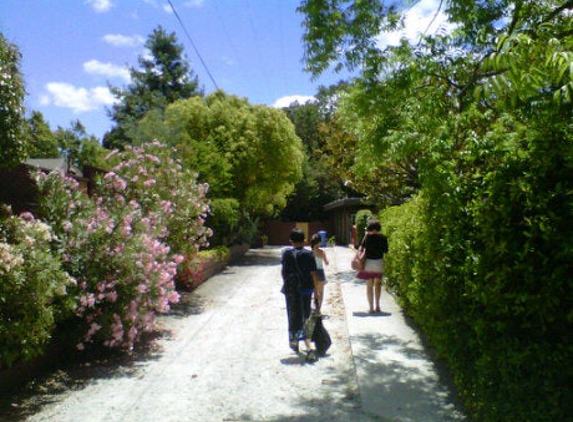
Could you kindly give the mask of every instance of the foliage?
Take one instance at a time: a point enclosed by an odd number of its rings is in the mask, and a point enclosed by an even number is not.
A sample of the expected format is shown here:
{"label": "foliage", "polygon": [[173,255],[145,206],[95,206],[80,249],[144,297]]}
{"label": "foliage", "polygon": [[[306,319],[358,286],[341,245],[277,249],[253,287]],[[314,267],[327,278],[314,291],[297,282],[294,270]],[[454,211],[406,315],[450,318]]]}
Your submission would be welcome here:
{"label": "foliage", "polygon": [[287,221],[314,221],[325,220],[324,205],[342,196],[342,190],[343,182],[330,167],[329,162],[323,152],[324,141],[321,136],[320,127],[324,124],[326,116],[321,112],[321,104],[317,102],[308,102],[303,105],[296,102],[283,109],[294,125],[297,136],[302,140],[306,157],[303,167],[303,176],[296,186],[295,191],[289,198],[287,205],[281,212],[281,219]]}
{"label": "foliage", "polygon": [[21,126],[24,119],[24,109],[23,105],[25,93],[25,89],[23,79],[19,69],[20,63],[20,53],[15,45],[6,40],[2,33],[0,33],[0,167],[10,167],[19,164],[26,156],[26,146],[20,136]]}
{"label": "foliage", "polygon": [[82,330],[78,345],[80,349],[91,343],[126,349],[132,349],[143,333],[154,329],[155,313],[166,312],[171,304],[179,300],[174,284],[177,268],[183,261],[183,255],[171,251],[167,241],[172,242],[174,251],[181,252],[196,251],[207,233],[202,226],[202,214],[205,210],[203,187],[194,185],[188,174],[180,169],[177,163],[167,158],[171,152],[155,142],[141,149],[129,148],[119,156],[119,164],[99,182],[97,196],[92,200],[79,191],[77,184],[54,173],[39,179],[42,217],[50,223],[61,240],[63,251],[62,255],[64,268],[77,279],[78,284],[70,293],[77,303],[75,317],[79,319]]}
{"label": "foliage", "polygon": [[239,202],[234,198],[216,198],[211,201],[211,209],[208,216],[207,221],[208,226],[213,230],[213,235],[210,242],[217,245],[232,245],[241,241],[238,231],[242,217]]}
{"label": "foliage", "polygon": [[104,136],[104,146],[111,148],[118,148],[131,143],[137,138],[132,131],[139,120],[150,111],[163,112],[167,106],[181,99],[202,95],[197,78],[183,55],[183,46],[178,43],[175,33],[168,34],[160,25],[148,37],[145,46],[150,53],[139,57],[140,69],[130,68],[131,82],[126,88],[111,87],[111,91],[118,100],[112,107],[109,113],[116,126]]}
{"label": "foliage", "polygon": [[106,159],[117,163],[98,185],[97,193],[104,200],[110,201],[109,208],[121,197],[125,204],[134,201],[138,203],[144,216],[158,220],[156,224],[165,227],[165,231],[157,234],[160,239],[169,245],[173,253],[193,256],[196,252],[198,247],[207,245],[207,240],[211,235],[211,230],[203,226],[209,209],[207,197],[208,185],[196,183],[196,174],[183,168],[180,160],[171,157],[179,157],[178,151],[154,140],[139,147],[127,146],[124,151],[111,153]]}
{"label": "foliage", "polygon": [[84,126],[79,120],[72,121],[70,127],[65,129],[59,126],[54,133],[59,149],[64,157],[69,157],[71,163],[81,169],[86,165],[104,169],[109,168],[105,158],[109,151],[101,146],[97,139],[93,136],[88,135]]}
{"label": "foliage", "polygon": [[[403,204],[381,213],[382,225],[387,228],[392,252],[388,257],[387,275],[410,315],[414,317],[440,355],[451,367],[469,415],[479,421],[541,421],[570,420],[573,410],[565,397],[571,395],[571,371],[566,363],[573,355],[570,275],[573,249],[571,180],[573,143],[571,98],[572,72],[571,2],[545,1],[517,1],[475,2],[456,0],[445,3],[451,20],[459,25],[453,33],[422,37],[416,46],[403,41],[399,46],[382,49],[376,42],[381,29],[391,28],[398,17],[378,1],[357,2],[308,0],[301,3],[305,18],[308,67],[317,75],[338,59],[338,67],[361,68],[361,77],[340,103],[338,114],[345,128],[358,139],[352,170],[358,190],[372,193],[378,204]],[[362,16],[366,25],[350,28]]]}
{"label": "foliage", "polygon": [[22,136],[28,146],[28,153],[31,158],[56,158],[60,157],[60,152],[57,140],[49,125],[45,120],[43,114],[37,111],[32,111],[31,115],[25,122]]}
{"label": "foliage", "polygon": [[7,214],[0,216],[0,367],[8,367],[18,360],[27,360],[41,354],[45,345],[51,337],[56,321],[72,309],[73,303],[67,299],[67,291],[75,287],[75,281],[61,268],[59,256],[54,247],[55,238],[49,226],[37,220],[28,212],[19,217]]}
{"label": "foliage", "polygon": [[263,106],[252,106],[245,100],[219,91],[204,98],[197,97],[179,101],[169,106],[163,114],[149,113],[138,126],[137,139],[161,139],[176,147],[180,152],[183,167],[198,173],[198,179],[209,184],[211,199],[235,199],[240,205],[241,214],[253,219],[264,216],[272,216],[286,205],[286,197],[293,191],[295,183],[300,179],[303,158],[301,142],[294,132],[294,127],[282,111]]}
{"label": "foliage", "polygon": [[205,280],[205,270],[212,266],[223,265],[223,266],[227,264],[231,255],[229,248],[225,246],[219,246],[204,250],[201,250],[187,263],[185,273],[177,279],[179,288],[183,290],[191,290]]}
{"label": "foliage", "polygon": [[366,228],[369,220],[373,217],[372,211],[368,209],[359,210],[356,214],[355,220],[356,234],[356,240],[357,244],[360,244],[366,232]]}

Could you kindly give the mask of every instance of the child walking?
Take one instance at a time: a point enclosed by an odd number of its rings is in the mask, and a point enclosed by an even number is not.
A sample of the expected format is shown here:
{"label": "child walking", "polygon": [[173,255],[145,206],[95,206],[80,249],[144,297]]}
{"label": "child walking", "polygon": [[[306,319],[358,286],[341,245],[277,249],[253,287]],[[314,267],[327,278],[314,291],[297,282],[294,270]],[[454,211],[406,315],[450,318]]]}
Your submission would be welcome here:
{"label": "child walking", "polygon": [[322,239],[319,234],[314,234],[312,237],[310,242],[312,251],[314,254],[316,262],[318,283],[316,283],[315,290],[314,301],[315,305],[315,309],[320,313],[320,312],[324,297],[324,287],[327,282],[324,269],[324,265],[329,265],[329,262],[326,253],[320,246]]}

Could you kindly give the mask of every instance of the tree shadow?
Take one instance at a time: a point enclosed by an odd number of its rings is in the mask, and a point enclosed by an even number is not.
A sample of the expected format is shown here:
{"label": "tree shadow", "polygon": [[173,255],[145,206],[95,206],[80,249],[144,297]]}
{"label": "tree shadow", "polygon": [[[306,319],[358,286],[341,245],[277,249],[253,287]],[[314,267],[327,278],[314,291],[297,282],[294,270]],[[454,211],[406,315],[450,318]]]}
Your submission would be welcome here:
{"label": "tree shadow", "polygon": [[61,400],[61,395],[69,391],[77,391],[83,389],[95,380],[128,377],[136,377],[149,361],[158,360],[162,354],[162,349],[157,343],[157,339],[169,335],[169,330],[158,330],[144,334],[135,349],[129,353],[101,347],[95,347],[76,354],[64,354],[57,360],[53,366],[40,371],[28,382],[19,388],[9,392],[4,392],[0,397],[0,420],[19,422],[25,420],[39,411],[42,407]]}
{"label": "tree shadow", "polygon": [[351,314],[355,317],[364,318],[373,318],[384,317],[388,317],[392,315],[392,313],[383,311],[371,313],[369,312],[359,311],[355,311]]}
{"label": "tree shadow", "polygon": [[239,267],[250,266],[280,266],[280,260],[281,252],[284,247],[268,246],[262,249],[250,249],[243,255],[241,259],[232,263],[228,268],[235,266]]}
{"label": "tree shadow", "polygon": [[191,315],[196,315],[202,313],[204,309],[205,305],[205,299],[193,291],[179,291],[180,299],[178,303],[171,305],[170,311],[164,315],[171,316],[182,318]]}

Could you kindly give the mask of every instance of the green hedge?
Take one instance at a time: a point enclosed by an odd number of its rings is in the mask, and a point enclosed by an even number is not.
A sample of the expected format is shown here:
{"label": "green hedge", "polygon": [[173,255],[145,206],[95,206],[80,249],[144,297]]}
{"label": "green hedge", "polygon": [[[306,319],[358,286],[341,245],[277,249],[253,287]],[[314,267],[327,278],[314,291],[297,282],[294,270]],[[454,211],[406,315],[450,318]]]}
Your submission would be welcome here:
{"label": "green hedge", "polygon": [[387,209],[380,216],[385,231],[389,236],[391,254],[387,256],[387,275],[389,284],[397,293],[407,312],[413,316],[441,357],[446,360],[454,375],[469,415],[479,421],[558,421],[573,420],[572,404],[573,308],[572,280],[573,268],[573,147],[566,133],[551,133],[542,126],[530,126],[522,132],[515,130],[514,139],[494,133],[467,147],[466,153],[434,165],[432,172],[427,172],[427,189],[404,205]]}

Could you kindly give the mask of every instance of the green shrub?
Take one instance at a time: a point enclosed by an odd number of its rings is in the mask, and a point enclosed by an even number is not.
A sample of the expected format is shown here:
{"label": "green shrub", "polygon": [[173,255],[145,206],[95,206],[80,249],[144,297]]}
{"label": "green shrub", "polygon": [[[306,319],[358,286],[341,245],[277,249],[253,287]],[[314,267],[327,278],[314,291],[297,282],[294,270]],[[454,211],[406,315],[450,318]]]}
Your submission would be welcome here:
{"label": "green shrub", "polygon": [[182,290],[190,290],[193,288],[203,280],[205,268],[214,264],[226,264],[230,258],[230,251],[228,247],[224,246],[219,246],[211,249],[203,250],[199,251],[194,257],[186,262],[185,272],[178,277],[178,287]]}
{"label": "green shrub", "polygon": [[387,276],[409,314],[413,316],[431,344],[452,370],[468,414],[480,421],[543,421],[570,420],[573,414],[570,402],[572,370],[569,364],[573,355],[573,282],[573,225],[571,221],[573,181],[573,144],[566,140],[568,135],[545,123],[523,125],[506,117],[497,122],[485,136],[467,143],[456,155],[439,155],[439,160],[424,169],[425,188],[419,196],[400,206],[383,211],[380,218],[389,238],[391,252],[387,258]]}
{"label": "green shrub", "polygon": [[360,244],[365,234],[365,230],[368,222],[373,216],[372,211],[368,209],[359,210],[356,214],[355,220],[356,232],[356,240],[357,244]]}
{"label": "green shrub", "polygon": [[75,281],[62,269],[58,253],[52,250],[55,239],[49,226],[36,220],[28,213],[24,213],[21,218],[16,216],[0,217],[0,367],[7,367],[19,360],[27,360],[41,354],[45,345],[51,337],[57,319],[71,310],[73,303],[67,299],[66,292],[75,285]]}
{"label": "green shrub", "polygon": [[400,206],[390,207],[381,212],[379,217],[384,233],[388,236],[389,248],[390,253],[385,255],[385,278],[387,287],[398,294],[401,303],[411,314],[415,314],[417,309],[423,305],[417,286],[419,282],[418,271],[419,271],[418,260],[423,252],[423,248],[419,244],[424,226],[421,217],[423,210],[422,204],[423,200],[419,195]]}
{"label": "green shrub", "polygon": [[221,245],[226,246],[231,245],[238,240],[238,229],[241,218],[240,204],[236,198],[219,198],[211,200],[211,209],[206,223],[213,229],[213,235],[209,242],[216,246]]}

